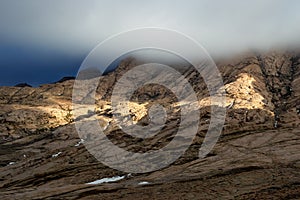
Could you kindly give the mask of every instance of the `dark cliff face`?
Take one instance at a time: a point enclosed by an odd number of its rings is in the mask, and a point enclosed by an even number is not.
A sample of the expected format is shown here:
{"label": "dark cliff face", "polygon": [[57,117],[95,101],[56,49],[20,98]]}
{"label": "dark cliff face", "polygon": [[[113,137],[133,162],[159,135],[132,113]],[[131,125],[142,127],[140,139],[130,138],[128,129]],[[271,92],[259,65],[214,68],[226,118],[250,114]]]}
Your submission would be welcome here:
{"label": "dark cliff face", "polygon": [[[21,198],[26,199],[38,198],[43,199],[141,199],[220,199],[297,199],[300,195],[300,88],[300,54],[271,52],[264,54],[251,54],[232,60],[219,62],[218,66],[223,78],[227,113],[224,128],[216,146],[204,159],[198,159],[199,149],[208,128],[211,115],[209,94],[201,75],[191,68],[181,69],[182,73],[191,84],[198,97],[201,117],[197,134],[188,150],[175,163],[161,170],[143,174],[128,174],[110,168],[97,161],[86,149],[76,133],[72,110],[72,89],[74,80],[66,80],[36,88],[24,87],[0,87],[0,181],[0,194],[5,199]],[[147,109],[156,102],[167,107],[170,115],[166,120],[167,126],[157,136],[143,140],[128,136],[121,131],[113,120],[110,99],[116,81],[120,79],[125,72],[137,65],[136,61],[131,59],[123,61],[116,70],[100,78],[100,82],[97,90],[95,111],[81,117],[96,116],[108,137],[113,143],[133,152],[144,152],[162,147],[168,144],[178,126],[180,111],[176,98],[170,90],[154,84],[139,88],[132,97],[130,104],[131,116],[138,124],[148,124]],[[102,178],[118,176],[126,175],[119,182],[94,185],[84,184]]]}

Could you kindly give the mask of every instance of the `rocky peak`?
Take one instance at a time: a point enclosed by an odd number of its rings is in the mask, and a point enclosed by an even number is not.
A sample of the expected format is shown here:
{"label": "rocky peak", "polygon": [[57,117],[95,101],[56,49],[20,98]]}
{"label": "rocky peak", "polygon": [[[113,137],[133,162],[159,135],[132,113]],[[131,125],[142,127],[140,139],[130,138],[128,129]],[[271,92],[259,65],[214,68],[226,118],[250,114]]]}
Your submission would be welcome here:
{"label": "rocky peak", "polygon": [[13,87],[32,87],[32,86],[26,83],[20,83],[18,84],[17,84]]}

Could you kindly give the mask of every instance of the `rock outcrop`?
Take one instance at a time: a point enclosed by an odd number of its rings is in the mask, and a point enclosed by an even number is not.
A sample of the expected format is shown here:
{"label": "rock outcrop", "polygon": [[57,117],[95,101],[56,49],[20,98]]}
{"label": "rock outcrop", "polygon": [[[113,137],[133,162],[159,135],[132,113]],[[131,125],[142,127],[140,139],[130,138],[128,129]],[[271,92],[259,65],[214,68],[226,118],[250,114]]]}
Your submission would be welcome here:
{"label": "rock outcrop", "polygon": [[[84,146],[84,141],[78,137],[75,129],[74,120],[72,110],[72,92],[74,80],[70,79],[51,84],[43,85],[37,88],[23,87],[0,87],[0,193],[3,199],[172,199],[300,199],[300,54],[271,52],[267,54],[252,54],[233,60],[216,63],[223,77],[227,112],[224,128],[218,142],[210,153],[203,159],[198,159],[198,153],[210,123],[211,111],[211,101],[208,91],[202,77],[192,68],[180,69],[192,86],[197,95],[201,118],[197,134],[188,150],[172,165],[157,171],[141,174],[129,174],[109,168],[95,159]],[[138,89],[131,98],[129,113],[118,113],[133,119],[134,123],[144,125],[148,123],[148,109],[153,105],[158,103],[164,106],[168,114],[165,127],[154,137],[145,139],[130,137],[121,131],[113,117],[112,107],[110,100],[114,86],[125,72],[137,65],[135,59],[124,60],[116,70],[100,78],[100,84],[97,90],[95,109],[81,118],[96,116],[107,137],[115,144],[125,149],[135,152],[145,152],[161,148],[169,143],[178,127],[181,106],[189,106],[190,102],[178,103],[176,97],[171,91],[157,84],[151,84]],[[96,185],[86,184],[107,177],[122,177],[121,181]]]}

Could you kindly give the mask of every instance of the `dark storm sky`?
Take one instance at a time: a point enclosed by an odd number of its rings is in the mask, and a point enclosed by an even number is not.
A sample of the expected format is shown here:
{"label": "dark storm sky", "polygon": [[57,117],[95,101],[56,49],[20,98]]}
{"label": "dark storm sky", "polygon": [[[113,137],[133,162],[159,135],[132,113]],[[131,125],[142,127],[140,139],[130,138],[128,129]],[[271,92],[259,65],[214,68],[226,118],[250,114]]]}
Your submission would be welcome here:
{"label": "dark storm sky", "polygon": [[85,1],[57,0],[0,0],[0,85],[14,85],[21,82],[26,82],[36,86],[43,83],[54,82],[64,76],[75,76],[85,56],[99,43],[108,37],[119,32],[142,27],[159,27],[177,30],[192,37],[205,47],[209,53],[215,56],[231,54],[250,49],[257,49],[264,50],[272,48],[295,46],[300,46],[300,1],[294,0],[260,0],[248,1],[230,0],[226,1],[208,0],[192,0],[188,1],[172,0],[158,0],[150,1],[130,0],[126,1],[120,0],[89,0]]}

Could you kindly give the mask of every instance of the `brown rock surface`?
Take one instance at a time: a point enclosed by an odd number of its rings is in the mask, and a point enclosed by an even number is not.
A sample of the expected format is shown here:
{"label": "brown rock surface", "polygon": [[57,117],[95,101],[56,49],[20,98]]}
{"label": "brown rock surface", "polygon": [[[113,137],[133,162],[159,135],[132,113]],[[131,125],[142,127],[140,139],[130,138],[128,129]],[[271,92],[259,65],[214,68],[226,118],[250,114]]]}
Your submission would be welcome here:
{"label": "brown rock surface", "polygon": [[[205,85],[200,75],[190,68],[183,72],[196,91],[199,101],[201,118],[198,133],[189,149],[175,163],[161,170],[143,174],[129,174],[109,168],[96,160],[86,149],[76,133],[72,115],[72,90],[74,79],[52,84],[43,85],[37,88],[23,87],[0,87],[0,94],[0,192],[2,199],[300,199],[300,58],[298,54],[273,52],[262,55],[248,55],[230,62],[221,61],[218,65],[223,77],[227,100],[226,99],[227,114],[223,132],[212,152],[203,159],[198,159],[198,152],[209,124],[210,116],[210,99]],[[116,71],[102,77],[97,92],[96,109],[83,117],[97,116],[108,137],[116,144],[134,152],[143,152],[153,149],[160,148],[168,143],[178,125],[180,106],[170,91],[158,85],[153,84],[139,89],[134,95],[129,105],[135,123],[147,123],[147,109],[155,103],[160,103],[168,108],[167,127],[162,130],[158,136],[146,140],[130,137],[123,133],[112,119],[112,110],[110,100],[113,86],[123,73],[136,65],[135,60],[125,60]],[[87,185],[86,183],[108,177],[121,176],[125,175],[125,179],[112,183],[105,183],[97,185]]]}

